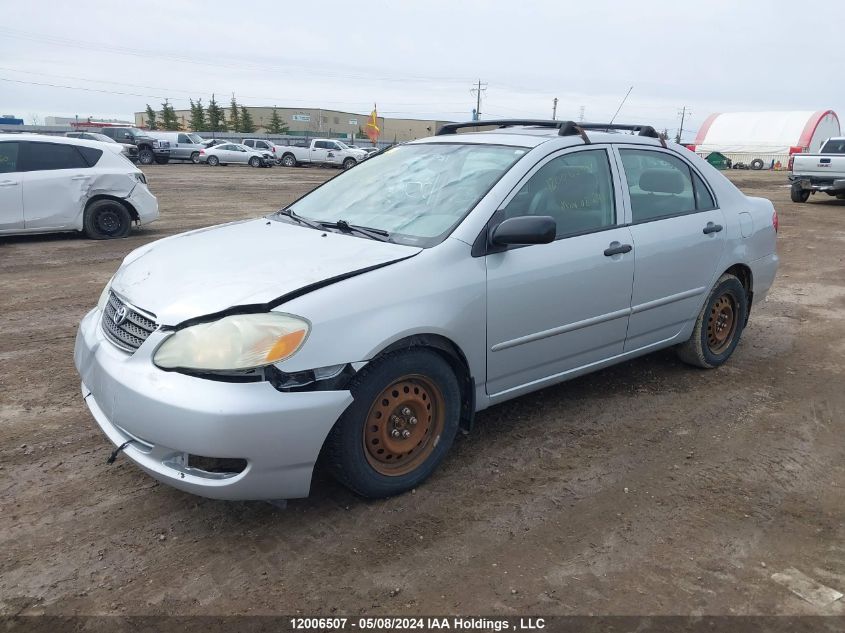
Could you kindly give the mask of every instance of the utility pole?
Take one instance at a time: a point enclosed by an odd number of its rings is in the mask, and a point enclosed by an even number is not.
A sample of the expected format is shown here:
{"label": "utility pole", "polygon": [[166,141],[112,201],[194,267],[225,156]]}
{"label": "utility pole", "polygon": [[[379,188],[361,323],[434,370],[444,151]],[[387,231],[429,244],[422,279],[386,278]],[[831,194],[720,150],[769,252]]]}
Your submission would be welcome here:
{"label": "utility pole", "polygon": [[479,79],[476,86],[471,89],[470,92],[477,95],[476,114],[475,113],[476,120],[480,120],[481,116],[481,100],[482,92],[487,90],[487,83],[482,84],[481,80]]}
{"label": "utility pole", "polygon": [[679,111],[680,121],[680,125],[676,139],[676,143],[680,144],[683,131],[684,124],[686,116],[692,115],[685,105],[682,109],[683,110]]}
{"label": "utility pole", "polygon": [[585,106],[581,105],[579,109],[579,122],[583,122],[584,121],[585,111]]}
{"label": "utility pole", "polygon": [[558,101],[559,100],[556,96],[553,100],[553,113],[552,120],[556,120],[556,113]]}

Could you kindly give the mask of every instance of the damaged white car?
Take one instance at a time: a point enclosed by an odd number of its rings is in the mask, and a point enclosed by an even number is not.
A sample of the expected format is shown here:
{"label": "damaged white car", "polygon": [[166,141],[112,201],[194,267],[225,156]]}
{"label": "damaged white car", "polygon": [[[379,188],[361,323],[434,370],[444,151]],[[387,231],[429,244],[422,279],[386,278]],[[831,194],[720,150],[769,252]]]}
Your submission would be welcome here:
{"label": "damaged white car", "polygon": [[22,134],[0,134],[0,235],[81,231],[94,240],[127,237],[133,224],[139,225],[151,222],[159,217],[158,203],[147,187],[145,175],[120,153],[122,146],[72,138]]}

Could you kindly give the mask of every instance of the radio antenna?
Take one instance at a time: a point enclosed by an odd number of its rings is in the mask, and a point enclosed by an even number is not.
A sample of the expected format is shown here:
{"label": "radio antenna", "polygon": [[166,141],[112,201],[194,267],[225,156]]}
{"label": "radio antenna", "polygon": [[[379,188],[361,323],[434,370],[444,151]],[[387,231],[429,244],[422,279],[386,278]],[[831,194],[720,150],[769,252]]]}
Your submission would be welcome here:
{"label": "radio antenna", "polygon": [[611,117],[610,123],[612,124],[619,113],[620,111],[627,99],[633,89],[632,85],[628,90],[612,118]]}

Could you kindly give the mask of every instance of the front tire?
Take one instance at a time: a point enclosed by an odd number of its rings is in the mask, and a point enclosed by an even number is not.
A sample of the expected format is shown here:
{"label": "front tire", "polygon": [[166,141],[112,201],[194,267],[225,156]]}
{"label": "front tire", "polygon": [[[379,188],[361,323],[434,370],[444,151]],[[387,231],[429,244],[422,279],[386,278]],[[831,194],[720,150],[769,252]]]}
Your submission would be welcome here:
{"label": "front tire", "polygon": [[97,240],[123,238],[129,235],[131,229],[132,217],[125,205],[115,200],[103,199],[90,203],[84,212],[83,223],[84,231],[87,237]]}
{"label": "front tire", "polygon": [[212,155],[208,157],[207,161],[208,165],[213,167],[217,166],[221,163],[220,162],[218,157]]}
{"label": "front tire", "polygon": [[434,471],[450,448],[458,429],[461,407],[461,393],[457,378],[448,363],[436,352],[424,348],[393,353],[369,363],[354,379],[350,387],[354,400],[331,431],[324,447],[325,462],[336,479],[360,495],[369,498],[383,498],[402,493],[420,484]]}
{"label": "front tire", "polygon": [[261,163],[260,159],[256,157],[251,157],[253,158],[250,158],[248,163],[251,167],[255,168],[259,167]]}
{"label": "front tire", "polygon": [[715,285],[697,318],[692,335],[689,340],[677,348],[679,359],[688,364],[704,368],[715,368],[726,362],[737,346],[748,316],[748,300],[746,290],[737,277],[731,274],[723,274]]}
{"label": "front tire", "polygon": [[155,155],[152,149],[146,148],[139,149],[138,160],[142,165],[152,165],[155,161]]}
{"label": "front tire", "polygon": [[790,190],[790,195],[792,202],[799,203],[805,203],[809,199],[811,192],[810,190],[806,190],[801,187],[799,183],[793,183]]}
{"label": "front tire", "polygon": [[342,169],[347,170],[355,166],[358,163],[352,158],[348,158],[343,162]]}

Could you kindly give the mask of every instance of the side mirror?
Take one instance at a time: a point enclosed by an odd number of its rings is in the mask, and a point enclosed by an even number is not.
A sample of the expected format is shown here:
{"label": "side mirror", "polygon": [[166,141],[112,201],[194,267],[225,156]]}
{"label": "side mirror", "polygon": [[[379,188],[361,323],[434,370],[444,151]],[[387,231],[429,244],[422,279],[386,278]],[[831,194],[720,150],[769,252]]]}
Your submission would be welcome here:
{"label": "side mirror", "polygon": [[554,241],[556,236],[556,222],[551,216],[522,216],[506,219],[492,230],[491,243],[498,246],[515,245],[544,244]]}

